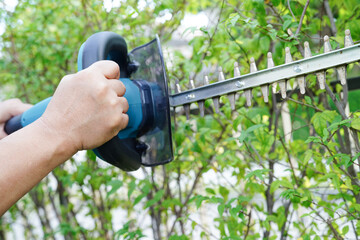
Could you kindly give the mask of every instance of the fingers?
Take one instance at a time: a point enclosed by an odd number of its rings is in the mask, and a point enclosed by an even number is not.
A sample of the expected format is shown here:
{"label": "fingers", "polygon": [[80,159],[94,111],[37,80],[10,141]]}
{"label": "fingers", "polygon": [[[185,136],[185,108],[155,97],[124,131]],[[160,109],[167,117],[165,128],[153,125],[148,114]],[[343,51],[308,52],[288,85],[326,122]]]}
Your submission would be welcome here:
{"label": "fingers", "polygon": [[9,114],[12,114],[10,115],[15,116],[21,114],[33,106],[30,104],[22,103],[19,99],[19,102],[17,102],[14,104],[13,104],[12,108],[9,109]]}
{"label": "fingers", "polygon": [[107,81],[109,82],[108,83],[112,89],[116,92],[117,96],[121,97],[125,95],[126,89],[123,83],[120,81],[116,79],[111,79]]}
{"label": "fingers", "polygon": [[32,107],[32,105],[21,102],[21,100],[17,99],[10,99],[1,103],[2,108],[1,106],[0,122],[4,122],[8,120],[12,117],[23,113],[25,111]]}
{"label": "fingers", "polygon": [[90,68],[94,68],[103,74],[106,78],[111,79],[119,79],[120,75],[120,69],[118,64],[113,61],[105,60],[101,61],[96,62],[89,67]]}
{"label": "fingers", "polygon": [[121,105],[122,111],[122,113],[127,113],[128,109],[129,109],[129,105],[127,100],[123,97],[120,97],[119,100],[119,105]]}

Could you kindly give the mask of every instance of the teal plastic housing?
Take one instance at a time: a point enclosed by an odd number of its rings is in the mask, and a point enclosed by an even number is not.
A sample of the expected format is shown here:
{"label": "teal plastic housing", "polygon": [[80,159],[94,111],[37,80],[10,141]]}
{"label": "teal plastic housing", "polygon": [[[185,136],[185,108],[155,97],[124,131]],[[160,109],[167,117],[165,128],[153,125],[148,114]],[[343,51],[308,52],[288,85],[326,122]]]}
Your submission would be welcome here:
{"label": "teal plastic housing", "polygon": [[129,105],[129,109],[127,113],[129,117],[129,121],[127,127],[118,133],[118,137],[121,139],[132,138],[136,138],[140,124],[142,123],[143,117],[142,107],[141,94],[138,86],[131,80],[127,78],[120,78],[120,81],[122,81],[126,88],[126,91],[124,96],[127,100]]}
{"label": "teal plastic housing", "polygon": [[50,97],[48,98],[43,100],[32,107],[23,113],[21,117],[21,123],[22,127],[24,127],[30,124],[42,116],[43,113],[45,112],[46,108],[52,97]]}
{"label": "teal plastic housing", "polygon": [[[133,138],[137,137],[138,130],[143,118],[142,108],[141,97],[140,91],[138,87],[134,82],[127,78],[121,78],[120,81],[122,81],[126,88],[126,92],[124,96],[127,100],[129,104],[129,109],[127,113],[129,117],[129,121],[127,127],[118,133],[118,137],[121,139],[125,139],[130,137]],[[28,125],[38,119],[45,112],[46,108],[50,101],[52,97],[50,97],[38,103],[23,113],[21,119],[21,125],[24,127]]]}

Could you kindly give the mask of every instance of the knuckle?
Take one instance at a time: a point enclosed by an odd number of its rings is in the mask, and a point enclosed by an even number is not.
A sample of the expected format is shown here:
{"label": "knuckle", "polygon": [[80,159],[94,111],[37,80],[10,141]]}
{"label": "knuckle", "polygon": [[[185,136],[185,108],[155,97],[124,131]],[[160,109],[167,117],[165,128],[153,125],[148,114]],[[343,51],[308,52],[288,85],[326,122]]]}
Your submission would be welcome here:
{"label": "knuckle", "polygon": [[119,103],[119,100],[116,98],[111,98],[113,99],[109,100],[109,105],[111,108],[115,108],[118,107]]}
{"label": "knuckle", "polygon": [[127,99],[125,97],[121,97],[119,98],[120,102],[123,112],[124,113],[126,113],[128,111],[129,107],[129,105]]}
{"label": "knuckle", "polygon": [[98,97],[102,97],[107,96],[107,95],[109,88],[107,84],[105,82],[99,81],[98,83],[97,81],[96,92],[97,90],[97,95]]}
{"label": "knuckle", "polygon": [[[90,68],[86,68],[88,69],[85,69],[76,73],[77,74],[73,74],[73,78],[75,76],[76,78],[83,79],[87,79],[95,72]],[[69,76],[71,76],[70,74]]]}
{"label": "knuckle", "polygon": [[110,65],[108,66],[112,66],[110,67],[114,69],[112,70],[120,71],[119,65],[115,62],[110,60],[105,61],[108,62],[106,63]]}
{"label": "knuckle", "polygon": [[122,114],[122,116],[121,129],[124,129],[128,124],[129,120],[129,116],[126,114]]}

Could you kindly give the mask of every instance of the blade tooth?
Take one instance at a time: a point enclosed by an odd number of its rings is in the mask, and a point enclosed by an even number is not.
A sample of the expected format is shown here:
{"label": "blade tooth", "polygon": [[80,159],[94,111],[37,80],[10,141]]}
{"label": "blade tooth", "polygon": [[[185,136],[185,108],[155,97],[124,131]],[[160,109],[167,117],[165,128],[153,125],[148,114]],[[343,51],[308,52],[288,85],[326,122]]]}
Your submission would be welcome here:
{"label": "blade tooth", "polygon": [[[297,77],[300,88],[300,92],[301,94],[305,94],[306,77],[304,76],[302,76],[298,78]],[[304,44],[304,58],[308,58],[313,56],[312,55],[310,47],[309,42],[305,41]]]}
{"label": "blade tooth", "polygon": [[[300,89],[300,93],[303,94],[305,94],[305,76],[298,76],[300,77],[296,77],[296,81],[298,84]],[[291,52],[289,47],[286,47],[285,50],[285,63],[289,63],[293,61],[293,59],[291,55]],[[286,98],[286,88],[284,91],[283,87],[282,89],[281,95],[284,99],[284,95]],[[305,49],[304,51],[306,51]],[[284,92],[285,90],[285,93]]]}
{"label": "blade tooth", "polygon": [[186,116],[186,119],[189,120],[190,116],[190,104],[185,104],[184,107],[185,112]]}
{"label": "blade tooth", "polygon": [[308,42],[306,42],[308,41],[304,42],[304,58],[308,58],[313,56],[312,55],[310,47]]}
{"label": "blade tooth", "polygon": [[204,85],[209,85],[209,81],[208,76],[205,76],[204,79]]}
{"label": "blade tooth", "polygon": [[219,74],[218,79],[218,81],[224,81],[225,79],[223,72],[222,67],[219,67],[218,70]]}
{"label": "blade tooth", "polygon": [[317,72],[316,75],[319,85],[320,90],[321,89],[325,89],[325,81],[326,75],[325,77],[326,72],[324,71],[319,71],[321,72]]}
{"label": "blade tooth", "polygon": [[[317,73],[316,74],[319,85],[320,90],[321,89],[325,89],[326,75],[326,71],[321,71]],[[329,38],[326,34],[324,37],[324,53],[330,52],[332,50],[331,47],[329,40]]]}
{"label": "blade tooth", "polygon": [[[200,101],[196,102],[198,103],[200,114],[201,117],[204,117],[204,101]],[[190,82],[190,87],[191,89],[195,89],[195,85],[194,80],[191,79]]]}
{"label": "blade tooth", "polygon": [[350,30],[348,29],[345,30],[344,46],[347,47],[354,45],[354,43],[352,39]]}
{"label": "blade tooth", "polygon": [[[336,67],[336,68],[338,75],[341,84],[344,85],[346,84],[346,66],[338,66],[340,67]],[[326,34],[324,37],[324,51],[325,53],[333,51],[330,43],[329,38]],[[324,84],[326,80],[326,72],[324,71],[325,72],[324,76]]]}
{"label": "blade tooth", "polygon": [[244,92],[246,99],[246,104],[249,108],[250,107],[252,103],[251,101],[252,97],[252,93],[251,89],[247,89],[249,90],[245,90]]}
{"label": "blade tooth", "polygon": [[181,88],[179,83],[180,82],[176,81],[176,93],[180,93],[181,92]]}
{"label": "blade tooth", "polygon": [[290,49],[291,48],[287,47],[285,49],[285,63],[289,63],[293,61]]}
{"label": "blade tooth", "polygon": [[[188,104],[184,104],[184,109],[186,116],[187,120],[189,119],[190,113],[190,105]],[[181,93],[181,88],[179,83],[178,82],[177,80],[176,83],[176,93]]]}
{"label": "blade tooth", "polygon": [[200,116],[203,117],[205,116],[205,110],[204,101],[199,101],[198,104],[199,106]]}
{"label": "blade tooth", "polygon": [[[234,110],[235,110],[235,94],[228,94],[228,97],[231,105],[231,109]],[[224,81],[225,79],[224,73],[223,72],[222,67],[219,67],[218,70],[219,74],[218,77],[218,81]]]}
{"label": "blade tooth", "polygon": [[[248,89],[244,91],[245,96],[246,100],[246,104],[249,108],[250,107],[252,103],[251,104],[252,94],[252,89]],[[250,59],[250,72],[253,73],[251,72],[255,72],[257,71],[256,62],[255,64],[255,60],[252,56]]]}
{"label": "blade tooth", "polygon": [[217,113],[221,112],[220,111],[219,97],[214,97],[213,100],[215,111]]}
{"label": "blade tooth", "polygon": [[[213,100],[215,111],[217,113],[221,112],[220,111],[220,98],[218,97],[214,97]],[[219,67],[218,69],[219,73],[218,77],[218,81],[222,81],[225,80],[222,70],[222,67]]]}
{"label": "blade tooth", "polygon": [[[287,98],[286,97],[286,80],[280,80],[279,82],[280,92],[283,99]],[[291,48],[287,47],[285,49],[285,63],[289,63],[293,61],[291,54],[290,49]]]}
{"label": "blade tooth", "polygon": [[234,65],[234,77],[238,77],[242,75],[241,74],[239,68],[238,62],[235,62]]}
{"label": "blade tooth", "polygon": [[257,72],[257,67],[255,61],[256,60],[252,57],[251,56],[250,63],[250,71],[251,73],[256,72]]}
{"label": "blade tooth", "polygon": [[285,80],[281,80],[280,82],[279,80],[279,85],[282,98],[285,99],[286,97],[286,82]]}
{"label": "blade tooth", "polygon": [[[347,69],[346,71],[347,66],[345,65],[343,66],[341,66],[337,67],[338,76],[342,85],[345,85],[346,83],[347,73]],[[344,47],[348,47],[354,45],[354,43],[352,39],[350,30],[348,29],[346,29],[345,32],[344,43]]]}
{"label": "blade tooth", "polygon": [[[190,116],[190,104],[185,104],[184,107],[185,112],[186,116],[186,119],[189,120]],[[191,86],[191,81],[193,80],[190,80],[190,84]]]}
{"label": "blade tooth", "polygon": [[195,87],[194,80],[190,79],[189,84],[190,82],[190,87],[191,89],[195,89]]}
{"label": "blade tooth", "polygon": [[324,37],[324,53],[327,53],[332,51],[332,48],[330,43],[329,38],[326,34]]}
{"label": "blade tooth", "polygon": [[261,90],[264,98],[264,102],[267,103],[268,103],[269,89],[270,88],[266,85],[262,85],[264,86],[261,86]]}
{"label": "blade tooth", "polygon": [[[262,93],[264,98],[264,102],[268,103],[266,102],[268,102],[269,89],[268,85],[262,85],[261,88]],[[253,57],[252,59],[251,57],[250,62],[250,72],[257,72],[257,68],[256,63]]]}
{"label": "blade tooth", "polygon": [[[230,94],[228,94],[229,101],[231,106],[231,109],[234,111],[236,108],[236,104],[235,106],[236,99],[235,101],[236,94],[234,93]],[[235,62],[234,65],[234,77],[238,77],[242,75],[241,74],[239,68],[238,62]]]}
{"label": "blade tooth", "polygon": [[296,78],[298,84],[300,89],[300,93],[303,94],[305,94],[305,89],[306,81],[305,76],[300,76]]}
{"label": "blade tooth", "polygon": [[228,94],[228,98],[230,103],[231,109],[232,110],[234,111],[236,107],[235,106],[235,93],[230,93],[232,94]]}
{"label": "blade tooth", "polygon": [[[205,101],[198,101],[199,110],[200,112],[200,116],[203,117],[205,116]],[[208,85],[209,83],[208,76],[205,76],[204,79],[204,85]]]}
{"label": "blade tooth", "polygon": [[338,76],[340,80],[341,85],[345,85],[346,84],[346,80],[347,70],[346,71],[347,66],[345,65],[341,66],[340,66],[336,68],[338,75]]}
{"label": "blade tooth", "polygon": [[[272,57],[272,53],[270,52],[268,52],[267,55],[267,67],[268,69],[274,67],[275,65]],[[276,93],[277,89],[277,82],[273,82],[275,83],[272,83],[272,92],[275,93]]]}

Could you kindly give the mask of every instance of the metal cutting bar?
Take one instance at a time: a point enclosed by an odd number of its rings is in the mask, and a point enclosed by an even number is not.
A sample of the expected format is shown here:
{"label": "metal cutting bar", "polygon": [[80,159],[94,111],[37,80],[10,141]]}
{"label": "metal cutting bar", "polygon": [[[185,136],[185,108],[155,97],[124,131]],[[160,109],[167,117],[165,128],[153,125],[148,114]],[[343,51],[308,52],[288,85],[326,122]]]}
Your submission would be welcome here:
{"label": "metal cutting bar", "polygon": [[358,61],[360,60],[360,43],[349,47],[343,48],[308,58],[277,66],[269,69],[265,69],[257,72],[248,74],[218,82],[174,94],[169,97],[170,106],[174,107],[199,101],[240,91],[243,90],[252,88],[263,85],[267,85],[280,80],[289,79],[294,77],[308,74],[328,69]]}

